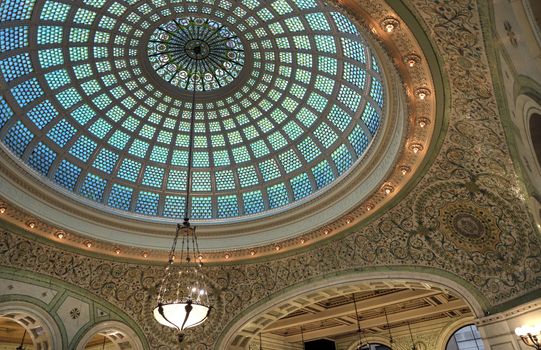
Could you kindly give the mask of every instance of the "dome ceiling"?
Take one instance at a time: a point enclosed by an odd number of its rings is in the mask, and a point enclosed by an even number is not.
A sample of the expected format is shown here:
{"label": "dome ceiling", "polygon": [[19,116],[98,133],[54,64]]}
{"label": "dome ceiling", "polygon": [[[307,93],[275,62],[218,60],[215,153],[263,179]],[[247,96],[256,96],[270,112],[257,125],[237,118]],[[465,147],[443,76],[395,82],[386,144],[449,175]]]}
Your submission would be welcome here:
{"label": "dome ceiling", "polygon": [[191,215],[196,220],[211,220],[264,215],[270,210],[283,210],[327,187],[362,160],[383,122],[384,86],[380,64],[353,22],[337,8],[314,0],[233,2],[225,0],[187,1],[128,1],[88,0],[76,2],[57,0],[12,0],[3,2],[0,11],[0,67],[2,86],[0,105],[0,141],[17,157],[55,186],[70,191],[83,200],[144,216],[174,218],[181,217],[186,188],[189,118],[193,89],[197,90],[195,102],[196,120]]}

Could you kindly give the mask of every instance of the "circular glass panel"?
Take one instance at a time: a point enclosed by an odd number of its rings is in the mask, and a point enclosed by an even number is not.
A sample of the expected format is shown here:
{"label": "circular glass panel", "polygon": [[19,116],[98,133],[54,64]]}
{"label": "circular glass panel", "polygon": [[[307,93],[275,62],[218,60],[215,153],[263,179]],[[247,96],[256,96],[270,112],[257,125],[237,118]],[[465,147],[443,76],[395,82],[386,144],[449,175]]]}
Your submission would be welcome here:
{"label": "circular glass panel", "polygon": [[219,22],[207,19],[192,17],[186,17],[173,20],[158,26],[151,36],[148,45],[148,58],[157,74],[166,81],[176,87],[192,91],[194,87],[198,90],[203,91],[213,90],[226,86],[238,76],[244,65],[244,49],[239,37]]}

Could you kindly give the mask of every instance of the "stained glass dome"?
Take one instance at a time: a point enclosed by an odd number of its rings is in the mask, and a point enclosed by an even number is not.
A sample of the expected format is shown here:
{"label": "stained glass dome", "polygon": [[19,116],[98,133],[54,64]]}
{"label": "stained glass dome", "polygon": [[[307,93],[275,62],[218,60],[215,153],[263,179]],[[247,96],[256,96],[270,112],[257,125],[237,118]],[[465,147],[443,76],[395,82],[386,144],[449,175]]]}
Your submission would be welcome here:
{"label": "stained glass dome", "polygon": [[359,165],[383,122],[384,86],[379,63],[356,24],[338,8],[325,1],[307,0],[204,0],[200,1],[130,0],[0,0],[0,138],[2,145],[55,188],[68,190],[82,201],[144,216],[175,218],[182,216],[186,179],[191,92],[194,86],[200,91],[196,99],[195,148],[191,206],[191,216],[199,221],[262,215],[286,209],[321,192],[355,166]]}

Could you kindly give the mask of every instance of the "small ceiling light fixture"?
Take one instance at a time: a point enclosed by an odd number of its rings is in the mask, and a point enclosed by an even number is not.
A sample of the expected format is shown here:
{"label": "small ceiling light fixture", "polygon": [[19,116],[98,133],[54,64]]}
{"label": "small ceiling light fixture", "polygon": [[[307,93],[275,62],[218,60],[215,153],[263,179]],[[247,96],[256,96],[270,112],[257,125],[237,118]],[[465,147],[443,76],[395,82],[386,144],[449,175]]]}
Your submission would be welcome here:
{"label": "small ceiling light fixture", "polygon": [[7,208],[4,206],[0,206],[0,214],[4,214],[6,212]]}
{"label": "small ceiling light fixture", "polygon": [[411,168],[409,166],[403,165],[404,166],[400,166],[400,168],[399,168],[403,176],[404,175],[405,175],[411,171]]}
{"label": "small ceiling light fixture", "polygon": [[148,258],[149,255],[148,252],[143,252],[142,254],[143,258]]}
{"label": "small ceiling light fixture", "polygon": [[415,143],[411,145],[410,148],[413,152],[414,153],[416,154],[423,150],[423,146],[421,144]]}
{"label": "small ceiling light fixture", "polygon": [[537,350],[541,350],[541,325],[537,325],[533,326],[527,326],[517,327],[515,330],[515,334],[520,337],[524,344]]}
{"label": "small ceiling light fixture", "polygon": [[92,243],[91,241],[86,241],[84,244],[87,248],[91,248],[92,247]]}
{"label": "small ceiling light fixture", "polygon": [[255,250],[251,250],[250,253],[251,256],[255,256],[256,253]]}
{"label": "small ceiling light fixture", "polygon": [[346,217],[346,224],[350,224],[352,221],[352,219],[348,217],[347,219]]}
{"label": "small ceiling light fixture", "polygon": [[390,16],[385,18],[380,23],[382,28],[385,32],[390,33],[399,28],[400,22],[395,18]]}
{"label": "small ceiling light fixture", "polygon": [[281,247],[280,245],[276,245],[275,248],[276,251],[278,251],[282,248]]}
{"label": "small ceiling light fixture", "polygon": [[329,229],[325,229],[323,233],[325,234],[323,235],[327,235],[331,232],[330,231]]}
{"label": "small ceiling light fixture", "polygon": [[425,88],[419,88],[415,90],[415,95],[421,100],[425,100],[431,93],[429,89]]}
{"label": "small ceiling light fixture", "polygon": [[430,124],[430,120],[427,118],[422,117],[420,118],[419,118],[417,122],[418,122],[418,125],[422,128],[423,128]]}
{"label": "small ceiling light fixture", "polygon": [[421,58],[419,55],[415,54],[412,53],[404,57],[404,62],[411,68],[413,68],[415,65],[420,63],[421,62]]}
{"label": "small ceiling light fixture", "polygon": [[118,248],[115,248],[114,253],[115,251],[115,254],[119,255],[121,252],[120,248],[116,247]]}
{"label": "small ceiling light fixture", "polygon": [[305,244],[306,241],[305,238],[301,238],[300,241],[301,244]]}
{"label": "small ceiling light fixture", "polygon": [[394,187],[390,185],[386,185],[384,186],[383,186],[382,190],[384,191],[385,195],[388,195],[394,192]]}
{"label": "small ceiling light fixture", "polygon": [[27,224],[27,225],[30,229],[34,229],[36,226],[37,225],[36,222],[32,221],[29,221]]}
{"label": "small ceiling light fixture", "polygon": [[224,257],[226,260],[230,258],[230,254],[228,253],[227,252],[224,256]]}
{"label": "small ceiling light fixture", "polygon": [[60,230],[55,233],[57,234],[55,234],[58,239],[62,239],[65,238],[66,235],[64,231]]}
{"label": "small ceiling light fixture", "polygon": [[[187,168],[186,196],[184,204],[184,220],[182,225],[178,224],[166,267],[159,288],[156,306],[153,311],[154,318],[162,325],[176,329],[178,333],[177,340],[182,343],[184,336],[184,330],[201,324],[207,320],[212,308],[209,301],[208,292],[202,273],[202,256],[199,249],[196,233],[196,228],[190,225],[189,216],[190,191],[192,187],[192,176],[195,123],[196,90],[200,88],[201,78],[197,72],[188,77],[193,86],[192,96]],[[178,272],[173,274],[172,270],[178,237],[182,233],[180,262],[186,262]],[[206,55],[203,43],[197,40],[191,40],[190,52],[197,60]]]}
{"label": "small ceiling light fixture", "polygon": [[373,210],[374,209],[374,205],[373,204],[369,204],[366,206],[366,210],[369,211]]}

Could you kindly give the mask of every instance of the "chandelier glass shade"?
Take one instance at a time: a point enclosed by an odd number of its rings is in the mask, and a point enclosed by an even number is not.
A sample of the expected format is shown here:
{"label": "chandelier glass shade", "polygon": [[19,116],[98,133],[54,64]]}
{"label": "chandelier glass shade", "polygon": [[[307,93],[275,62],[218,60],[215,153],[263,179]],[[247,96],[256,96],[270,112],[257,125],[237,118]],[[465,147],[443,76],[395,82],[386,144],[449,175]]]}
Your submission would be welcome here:
{"label": "chandelier glass shade", "polygon": [[[156,321],[165,326],[177,329],[180,332],[188,328],[194,327],[201,324],[208,318],[211,308],[209,301],[206,285],[202,279],[201,268],[201,256],[198,250],[195,233],[195,228],[190,227],[188,220],[185,218],[184,225],[177,225],[177,231],[172,249],[169,255],[168,265],[165,269],[165,274],[161,282],[158,297],[158,305],[153,309],[153,314]],[[185,266],[181,267],[177,272],[172,271],[175,258],[174,252],[178,238],[182,232],[182,245],[181,260],[186,261]]]}

